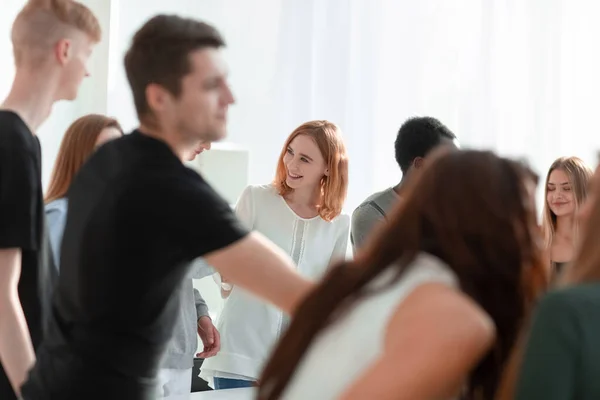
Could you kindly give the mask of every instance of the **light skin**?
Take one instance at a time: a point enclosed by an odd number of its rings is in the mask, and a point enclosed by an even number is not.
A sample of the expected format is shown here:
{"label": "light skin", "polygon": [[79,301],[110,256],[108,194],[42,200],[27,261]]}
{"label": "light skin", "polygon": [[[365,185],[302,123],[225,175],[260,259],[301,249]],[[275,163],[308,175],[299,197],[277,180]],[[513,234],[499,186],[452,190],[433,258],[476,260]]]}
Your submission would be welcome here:
{"label": "light skin", "polygon": [[550,174],[547,185],[547,193],[546,200],[549,208],[556,217],[556,231],[549,251],[550,260],[557,262],[566,262],[571,260],[574,252],[573,241],[573,234],[575,211],[576,207],[574,194],[569,180],[567,175],[563,170],[555,169]]}
{"label": "light skin", "polygon": [[[228,84],[226,65],[220,50],[212,48],[206,48],[192,52],[189,56],[192,71],[182,79],[182,90],[177,98],[159,85],[151,84],[146,89],[147,101],[157,123],[150,126],[141,121],[140,130],[145,134],[163,140],[182,161],[186,160],[200,141],[212,142],[225,137],[228,107],[235,101]],[[241,286],[290,313],[314,285],[295,272],[292,260],[281,250],[257,232],[252,232],[242,239],[226,247],[205,255],[205,260],[234,284]]]}
{"label": "light skin", "polygon": [[188,161],[192,161],[199,155],[205,151],[211,149],[211,142],[207,142],[201,141],[192,152],[190,156],[188,157]]}
{"label": "light skin", "polygon": [[192,72],[182,78],[181,84],[182,89],[178,98],[158,84],[150,84],[146,89],[146,98],[152,112],[159,123],[160,128],[155,128],[144,123],[143,117],[139,128],[144,134],[159,138],[168,144],[172,150],[182,161],[188,160],[200,142],[213,142],[225,138],[228,108],[235,101],[227,80],[227,68],[219,49],[209,48],[193,51],[189,56]]}
{"label": "light skin", "polygon": [[284,198],[292,210],[302,218],[311,218],[318,215],[318,206],[321,196],[321,188],[320,183],[323,178],[329,174],[326,162],[317,145],[310,136],[301,134],[295,137],[290,143],[283,158],[283,162],[286,168],[287,174],[286,183],[294,190]]}
{"label": "light skin", "polygon": [[[71,100],[75,98],[80,84],[89,73],[86,65],[95,44],[82,32],[71,31],[68,36],[58,39],[53,46],[47,49],[45,56],[40,61],[38,49],[35,55],[27,53],[26,49],[21,49],[21,58],[8,96],[0,106],[1,110],[9,110],[17,113],[34,133],[47,118],[54,103],[59,100]],[[29,370],[35,362],[35,356],[27,325],[18,295],[17,287],[20,274],[22,253],[20,248],[0,249],[0,359],[15,392],[17,396]]]}
{"label": "light skin", "polygon": [[109,141],[119,138],[123,136],[123,133],[118,129],[113,127],[109,127],[103,129],[98,136],[96,140],[95,147],[99,147]]}
{"label": "light skin", "polygon": [[[495,339],[495,331],[494,324],[484,311],[470,299],[458,291],[439,283],[427,283],[417,288],[397,307],[387,327],[384,344],[384,350],[378,360],[347,389],[340,399],[345,400],[379,399],[384,400],[444,399],[457,397],[469,374],[491,348]],[[443,362],[439,357],[443,354]]]}
{"label": "light skin", "polygon": [[[195,354],[197,357],[205,359],[216,355],[220,349],[220,335],[217,329],[214,325],[211,318],[207,316],[202,316],[197,321],[197,332],[203,344],[203,352]],[[207,150],[210,150],[211,146],[211,142],[200,141],[186,160],[193,161],[198,155]]]}

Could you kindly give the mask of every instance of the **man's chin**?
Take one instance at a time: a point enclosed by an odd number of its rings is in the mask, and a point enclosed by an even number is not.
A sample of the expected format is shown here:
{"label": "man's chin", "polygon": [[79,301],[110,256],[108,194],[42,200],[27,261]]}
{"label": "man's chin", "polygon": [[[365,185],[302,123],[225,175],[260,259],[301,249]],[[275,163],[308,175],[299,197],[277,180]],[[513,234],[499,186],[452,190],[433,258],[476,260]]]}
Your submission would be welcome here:
{"label": "man's chin", "polygon": [[227,130],[224,128],[222,129],[216,129],[211,132],[207,137],[202,139],[206,142],[217,142],[222,140],[226,138],[227,134]]}

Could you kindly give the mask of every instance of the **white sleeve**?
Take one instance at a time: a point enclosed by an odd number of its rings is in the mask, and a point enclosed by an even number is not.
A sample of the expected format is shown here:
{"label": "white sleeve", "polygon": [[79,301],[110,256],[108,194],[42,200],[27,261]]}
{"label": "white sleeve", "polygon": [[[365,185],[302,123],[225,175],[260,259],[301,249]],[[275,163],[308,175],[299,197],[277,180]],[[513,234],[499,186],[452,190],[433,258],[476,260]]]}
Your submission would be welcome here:
{"label": "white sleeve", "polygon": [[334,246],[330,263],[335,263],[340,261],[345,260],[349,257],[348,251],[348,247],[350,228],[350,220],[349,216],[345,215],[341,215],[337,218],[340,218],[340,228],[338,231],[338,236]]}
{"label": "white sleeve", "polygon": [[255,209],[253,191],[253,187],[248,185],[244,190],[240,196],[236,204],[235,209],[235,213],[241,222],[245,225],[247,229],[252,230],[254,225],[255,213]]}
{"label": "white sleeve", "polygon": [[[255,215],[254,201],[253,190],[253,186],[251,185],[245,188],[239,198],[235,206],[234,210],[237,217],[244,225],[248,230],[253,230]],[[222,282],[222,278],[219,272],[214,272],[213,278],[218,285],[223,289]]]}

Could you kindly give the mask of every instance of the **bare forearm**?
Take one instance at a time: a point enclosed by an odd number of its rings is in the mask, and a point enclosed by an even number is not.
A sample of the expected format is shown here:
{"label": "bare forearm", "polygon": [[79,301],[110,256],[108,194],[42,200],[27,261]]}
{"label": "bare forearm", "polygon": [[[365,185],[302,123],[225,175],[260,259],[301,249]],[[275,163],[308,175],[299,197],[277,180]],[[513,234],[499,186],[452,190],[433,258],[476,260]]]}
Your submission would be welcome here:
{"label": "bare forearm", "polygon": [[35,364],[35,355],[25,317],[17,295],[2,296],[0,307],[0,360],[4,369],[15,392],[19,395],[21,386],[25,382],[29,369]]}
{"label": "bare forearm", "polygon": [[213,266],[234,285],[238,285],[272,303],[288,313],[292,313],[299,303],[312,288],[313,284],[299,275],[296,271],[291,259],[285,253],[258,233],[252,233],[239,242],[207,256],[207,261]]}

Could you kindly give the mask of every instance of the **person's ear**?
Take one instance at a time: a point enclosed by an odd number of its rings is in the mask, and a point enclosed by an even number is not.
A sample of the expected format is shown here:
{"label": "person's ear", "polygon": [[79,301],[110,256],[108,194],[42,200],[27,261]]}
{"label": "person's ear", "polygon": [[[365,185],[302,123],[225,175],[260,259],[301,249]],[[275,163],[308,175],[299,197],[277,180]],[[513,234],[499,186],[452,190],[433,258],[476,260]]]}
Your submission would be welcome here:
{"label": "person's ear", "polygon": [[416,157],[413,161],[413,167],[417,169],[422,167],[424,164],[424,158],[420,157]]}
{"label": "person's ear", "polygon": [[55,44],[54,51],[56,59],[61,66],[65,66],[71,58],[73,49],[73,43],[68,39],[61,39]]}
{"label": "person's ear", "polygon": [[159,113],[164,110],[169,106],[171,98],[170,94],[162,87],[156,84],[149,84],[146,88],[145,92],[146,96],[146,100],[149,108],[151,112],[157,112]]}

